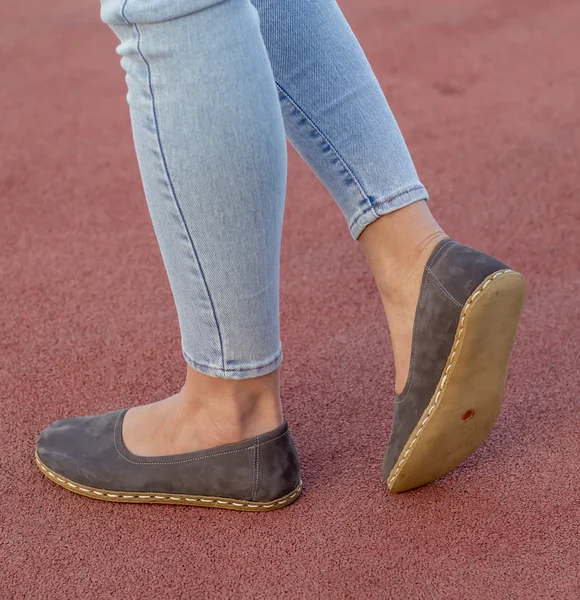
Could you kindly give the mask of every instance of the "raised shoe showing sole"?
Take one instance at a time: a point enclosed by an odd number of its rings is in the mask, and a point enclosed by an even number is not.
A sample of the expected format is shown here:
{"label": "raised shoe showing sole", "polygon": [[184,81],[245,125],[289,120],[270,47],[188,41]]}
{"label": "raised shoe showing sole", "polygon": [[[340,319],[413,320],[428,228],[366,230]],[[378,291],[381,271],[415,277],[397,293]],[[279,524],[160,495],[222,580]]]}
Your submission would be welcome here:
{"label": "raised shoe showing sole", "polygon": [[35,457],[37,466],[43,474],[56,484],[72,492],[95,499],[116,502],[170,504],[210,507],[256,512],[274,510],[287,506],[298,498],[302,489],[299,460],[286,420],[274,430],[243,441],[200,451],[159,457],[144,457],[131,454],[122,441],[122,422],[128,408],[95,416],[66,419],[55,422],[43,431],[38,439]]}
{"label": "raised shoe showing sole", "polygon": [[490,256],[451,240],[445,240],[435,248],[425,269],[415,318],[410,372],[405,388],[395,399],[395,408],[389,444],[383,460],[383,475],[391,492],[403,492],[426,484],[440,478],[461,464],[480,446],[497,420],[502,405],[509,361],[525,298],[526,286],[522,276]]}

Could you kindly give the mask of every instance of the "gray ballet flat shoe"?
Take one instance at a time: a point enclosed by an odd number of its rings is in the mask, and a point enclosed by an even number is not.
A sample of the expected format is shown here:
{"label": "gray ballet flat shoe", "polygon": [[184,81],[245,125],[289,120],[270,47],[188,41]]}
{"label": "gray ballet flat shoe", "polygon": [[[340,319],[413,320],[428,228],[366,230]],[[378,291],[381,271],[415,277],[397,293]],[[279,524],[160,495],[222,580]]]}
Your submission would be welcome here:
{"label": "gray ballet flat shoe", "polygon": [[285,507],[299,497],[302,488],[299,459],[286,420],[276,429],[246,440],[201,451],[168,456],[146,457],[134,455],[125,447],[122,437],[122,423],[128,408],[95,416],[71,418],[54,422],[39,435],[36,448],[36,463],[44,475],[57,484],[75,493],[97,499],[118,502],[177,504],[212,507],[249,511],[266,511]]}
{"label": "gray ballet flat shoe", "polygon": [[390,438],[383,462],[383,475],[391,492],[401,492],[418,487],[442,477],[459,465],[479,447],[497,420],[502,404],[509,360],[526,293],[524,278],[496,259],[447,238],[438,244],[425,267],[415,316],[410,369],[405,389],[395,397],[393,421]]}

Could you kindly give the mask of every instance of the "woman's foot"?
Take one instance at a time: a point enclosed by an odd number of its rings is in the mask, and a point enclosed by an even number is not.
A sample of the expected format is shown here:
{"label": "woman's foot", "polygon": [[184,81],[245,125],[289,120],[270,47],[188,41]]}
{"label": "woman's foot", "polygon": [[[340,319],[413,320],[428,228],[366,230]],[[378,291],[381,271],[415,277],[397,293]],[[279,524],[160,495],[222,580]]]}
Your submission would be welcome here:
{"label": "woman's foot", "polygon": [[282,423],[283,419],[279,395],[279,370],[267,375],[245,380],[227,380],[211,377],[192,369],[188,364],[185,384],[178,393],[159,401],[131,408],[124,417],[122,432],[124,444],[131,452],[140,456],[162,456],[197,451],[244,440],[274,429]]}
{"label": "woman's foot", "polygon": [[36,450],[36,461],[39,468],[49,479],[68,490],[88,497],[116,502],[178,504],[255,511],[274,510],[288,505],[300,495],[301,487],[299,459],[286,421],[282,418],[279,404],[277,373],[243,382],[217,380],[189,370],[186,384],[179,393],[165,400],[130,410],[124,409],[94,416],[70,418],[54,422],[39,435]]}
{"label": "woman's foot", "polygon": [[421,284],[425,266],[433,250],[440,242],[448,237],[434,219],[425,201],[420,201],[382,217],[366,227],[359,239],[376,282],[385,312],[389,328],[396,374],[395,393],[400,393],[404,387],[408,377],[410,363],[413,326]]}
{"label": "woman's foot", "polygon": [[[379,219],[362,242],[380,291],[390,328],[396,368],[396,398],[390,438],[383,462],[383,474],[391,491],[399,492],[418,487],[441,477],[459,465],[479,447],[496,421],[501,407],[510,355],[525,296],[524,278],[493,257],[447,238],[436,225],[423,203],[418,203],[391,215]],[[403,237],[393,229],[397,221],[404,233]]]}

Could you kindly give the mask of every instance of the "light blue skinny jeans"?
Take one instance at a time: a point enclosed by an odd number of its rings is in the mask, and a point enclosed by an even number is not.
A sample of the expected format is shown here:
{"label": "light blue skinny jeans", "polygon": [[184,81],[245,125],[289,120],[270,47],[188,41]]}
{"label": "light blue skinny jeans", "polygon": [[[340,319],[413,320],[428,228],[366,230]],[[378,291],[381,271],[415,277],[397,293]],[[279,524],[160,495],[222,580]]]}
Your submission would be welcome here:
{"label": "light blue skinny jeans", "polygon": [[354,240],[376,218],[427,197],[399,129],[376,78],[358,42],[335,0],[101,0],[101,16],[121,41],[117,48],[126,76],[133,137],[148,207],[177,309],[184,359],[194,369],[218,378],[243,379],[270,373],[280,365],[282,358],[279,323],[279,272],[281,233],[287,176],[286,136],[325,185],[341,209]]}

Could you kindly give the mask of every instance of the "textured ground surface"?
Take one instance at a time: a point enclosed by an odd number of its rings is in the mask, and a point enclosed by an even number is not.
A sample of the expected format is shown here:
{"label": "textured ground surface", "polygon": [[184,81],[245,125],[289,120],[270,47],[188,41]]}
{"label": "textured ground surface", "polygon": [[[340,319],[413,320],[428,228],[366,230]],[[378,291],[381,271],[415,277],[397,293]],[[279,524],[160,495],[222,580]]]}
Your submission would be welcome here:
{"label": "textured ground surface", "polygon": [[464,466],[440,482],[401,496],[389,495],[380,477],[380,464],[390,425],[393,372],[383,314],[361,255],[327,193],[297,157],[292,154],[283,251],[283,396],[303,464],[304,494],[297,503],[282,511],[257,515],[196,508],[107,504],[69,494],[39,475],[32,458],[37,433],[55,418],[104,411],[159,399],[178,390],[184,374],[175,310],[141,189],[130,133],[123,75],[115,52],[116,38],[99,20],[99,4],[57,0],[44,5],[8,3],[0,8],[1,132],[0,189],[0,326],[1,464],[0,595],[4,598],[209,598],[578,599],[579,585],[580,455],[578,401],[580,350],[580,202],[580,68],[578,60],[579,3],[575,0],[446,0],[352,0],[341,3],[373,64],[408,141],[421,177],[432,195],[432,209],[450,235],[494,254],[528,276],[529,296],[512,361],[504,410],[487,442]]}

